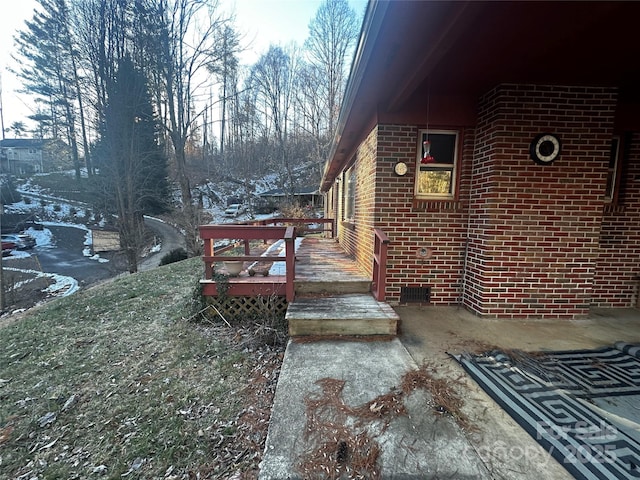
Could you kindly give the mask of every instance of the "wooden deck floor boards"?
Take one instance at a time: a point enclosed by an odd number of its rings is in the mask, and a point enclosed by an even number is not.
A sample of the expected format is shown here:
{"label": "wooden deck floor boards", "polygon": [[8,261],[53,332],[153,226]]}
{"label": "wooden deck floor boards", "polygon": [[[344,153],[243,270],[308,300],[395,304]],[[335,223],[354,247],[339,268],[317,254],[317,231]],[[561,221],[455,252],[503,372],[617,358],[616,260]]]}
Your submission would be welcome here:
{"label": "wooden deck floor boards", "polygon": [[370,277],[360,269],[354,259],[350,258],[339,244],[333,239],[307,237],[302,242],[296,254],[296,279],[301,282],[308,281],[370,281]]}
{"label": "wooden deck floor boards", "polygon": [[[295,273],[295,300],[288,305],[286,316],[289,326],[289,332],[291,336],[340,335],[375,335],[394,336],[397,332],[398,316],[388,304],[376,301],[370,293],[371,285],[371,277],[359,268],[356,262],[346,254],[341,245],[334,240],[315,237],[305,237],[296,252]],[[234,296],[244,296],[269,295],[269,292],[281,295],[285,294],[286,277],[282,275],[258,276],[249,276],[245,270],[239,277],[230,277],[228,294]],[[218,295],[215,280],[202,281],[205,295]],[[250,263],[246,262],[244,266],[248,267]]]}

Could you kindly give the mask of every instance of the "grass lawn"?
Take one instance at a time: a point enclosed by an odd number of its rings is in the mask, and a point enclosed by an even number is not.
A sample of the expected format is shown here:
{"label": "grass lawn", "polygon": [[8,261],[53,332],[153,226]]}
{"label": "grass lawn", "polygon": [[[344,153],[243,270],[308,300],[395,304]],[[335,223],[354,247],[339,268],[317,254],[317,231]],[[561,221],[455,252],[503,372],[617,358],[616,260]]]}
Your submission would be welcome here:
{"label": "grass lawn", "polygon": [[22,479],[139,478],[187,479],[196,478],[255,478],[264,443],[270,410],[284,347],[257,343],[252,327],[239,325],[229,328],[221,321],[193,320],[192,313],[198,309],[197,286],[202,273],[201,259],[195,258],[122,278],[25,312],[17,319],[0,319],[0,478]]}

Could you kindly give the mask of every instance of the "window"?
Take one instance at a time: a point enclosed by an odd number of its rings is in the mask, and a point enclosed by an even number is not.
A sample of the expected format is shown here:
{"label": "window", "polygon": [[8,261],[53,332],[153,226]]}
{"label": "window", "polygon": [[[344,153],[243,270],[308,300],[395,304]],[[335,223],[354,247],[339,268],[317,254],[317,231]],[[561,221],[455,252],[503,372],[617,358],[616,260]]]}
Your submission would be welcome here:
{"label": "window", "polygon": [[458,133],[454,131],[431,131],[421,130],[419,134],[417,164],[417,172],[415,190],[417,198],[454,198],[455,191],[458,142]]}
{"label": "window", "polygon": [[344,175],[344,220],[354,220],[355,204],[355,190],[356,184],[355,167],[351,167]]}
{"label": "window", "polygon": [[605,197],[605,202],[610,203],[615,203],[617,195],[617,187],[618,183],[620,166],[621,144],[619,135],[612,137],[608,168]]}

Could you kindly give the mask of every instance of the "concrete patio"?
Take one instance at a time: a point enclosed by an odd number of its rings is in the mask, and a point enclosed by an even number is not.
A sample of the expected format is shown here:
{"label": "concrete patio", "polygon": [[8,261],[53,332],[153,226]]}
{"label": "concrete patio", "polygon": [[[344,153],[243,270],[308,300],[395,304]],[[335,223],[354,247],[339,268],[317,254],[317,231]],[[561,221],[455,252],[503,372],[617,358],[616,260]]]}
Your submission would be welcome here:
{"label": "concrete patio", "polygon": [[[314,436],[309,431],[309,400],[322,397],[321,379],[330,378],[345,382],[340,398],[348,408],[358,408],[397,388],[403,374],[425,364],[433,377],[444,379],[449,387],[465,401],[462,410],[472,428],[463,429],[449,416],[436,412],[428,394],[417,392],[403,398],[408,415],[393,418],[386,429],[375,423],[369,433],[380,445],[380,478],[499,478],[512,478],[538,480],[559,480],[574,478],[484,392],[448,354],[498,347],[530,351],[593,348],[609,345],[617,341],[640,342],[640,310],[595,310],[590,318],[576,321],[538,320],[503,320],[481,319],[464,310],[453,307],[396,307],[401,323],[399,338],[389,341],[366,342],[349,340],[293,341],[288,346],[276,394],[265,455],[260,474],[262,480],[306,478],[300,471],[301,460],[313,453],[317,445],[308,440]],[[341,456],[334,448],[333,457]]]}
{"label": "concrete patio", "polygon": [[544,479],[574,478],[480,388],[449,355],[469,351],[482,352],[495,347],[528,351],[549,351],[591,349],[612,345],[617,341],[640,343],[640,309],[594,309],[588,318],[580,320],[518,320],[482,319],[461,308],[451,307],[396,307],[396,311],[401,318],[400,339],[416,363],[433,365],[437,377],[451,380],[450,386],[466,401],[463,411],[478,430],[464,433],[494,478]]}

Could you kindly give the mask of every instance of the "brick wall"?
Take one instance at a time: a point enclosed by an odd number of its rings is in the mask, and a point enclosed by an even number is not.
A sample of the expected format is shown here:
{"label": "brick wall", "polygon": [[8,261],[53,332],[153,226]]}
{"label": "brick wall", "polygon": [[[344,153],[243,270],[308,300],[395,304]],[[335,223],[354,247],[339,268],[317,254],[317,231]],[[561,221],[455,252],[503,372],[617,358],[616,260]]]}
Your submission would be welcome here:
{"label": "brick wall", "polygon": [[[421,125],[380,124],[370,132],[354,158],[356,173],[356,203],[354,224],[341,223],[345,182],[340,183],[339,241],[371,275],[374,226],[382,228],[391,240],[388,262],[387,301],[398,304],[401,286],[428,286],[432,288],[431,304],[455,304],[462,300],[465,306],[481,316],[575,318],[588,314],[589,306],[628,307],[636,301],[640,248],[640,134],[629,140],[620,206],[607,207],[603,201],[616,102],[616,90],[600,88],[501,85],[480,99],[478,122],[475,128],[459,129],[462,141],[459,163],[458,197],[452,201],[416,201],[414,197],[417,139]],[[561,157],[550,165],[536,165],[529,157],[529,145],[534,136],[545,131],[558,134],[562,143]],[[406,161],[410,171],[402,178],[392,171],[397,161]],[[430,251],[429,259],[417,255],[420,248]]]}
{"label": "brick wall", "polygon": [[[610,140],[612,135],[616,98],[615,90],[600,88],[562,87],[522,85],[502,85],[485,95],[480,102],[472,176],[467,287],[464,301],[470,309],[483,316],[576,318],[587,314],[592,298],[602,214]],[[529,157],[529,145],[535,135],[544,132],[558,133],[562,143],[561,157],[550,165],[537,165]]]}
{"label": "brick wall", "polygon": [[627,307],[636,305],[640,272],[640,134],[626,135],[622,163],[622,182],[620,186],[620,195],[617,204],[606,205],[602,223],[593,292],[592,304],[601,307]]}
{"label": "brick wall", "polygon": [[377,128],[374,128],[357,150],[353,165],[356,177],[354,221],[351,222],[344,218],[344,199],[346,192],[347,177],[343,177],[340,183],[341,194],[338,223],[338,238],[344,249],[355,258],[363,270],[372,276],[373,229],[375,202]]}
{"label": "brick wall", "polygon": [[[431,287],[431,304],[455,304],[460,298],[461,276],[466,239],[467,219],[467,202],[463,200],[469,196],[469,163],[462,162],[459,183],[462,200],[450,201],[414,202],[414,193],[418,132],[420,126],[380,125],[378,129],[378,156],[376,194],[376,215],[375,222],[391,239],[387,269],[388,283],[387,295],[389,303],[398,303],[400,296],[400,288],[404,286],[417,287]],[[463,145],[461,158],[471,158],[473,142],[473,130],[461,131]],[[408,173],[401,178],[394,173],[394,164],[400,160],[406,162],[409,167]],[[425,258],[417,254],[421,248],[429,249],[430,257]]]}

